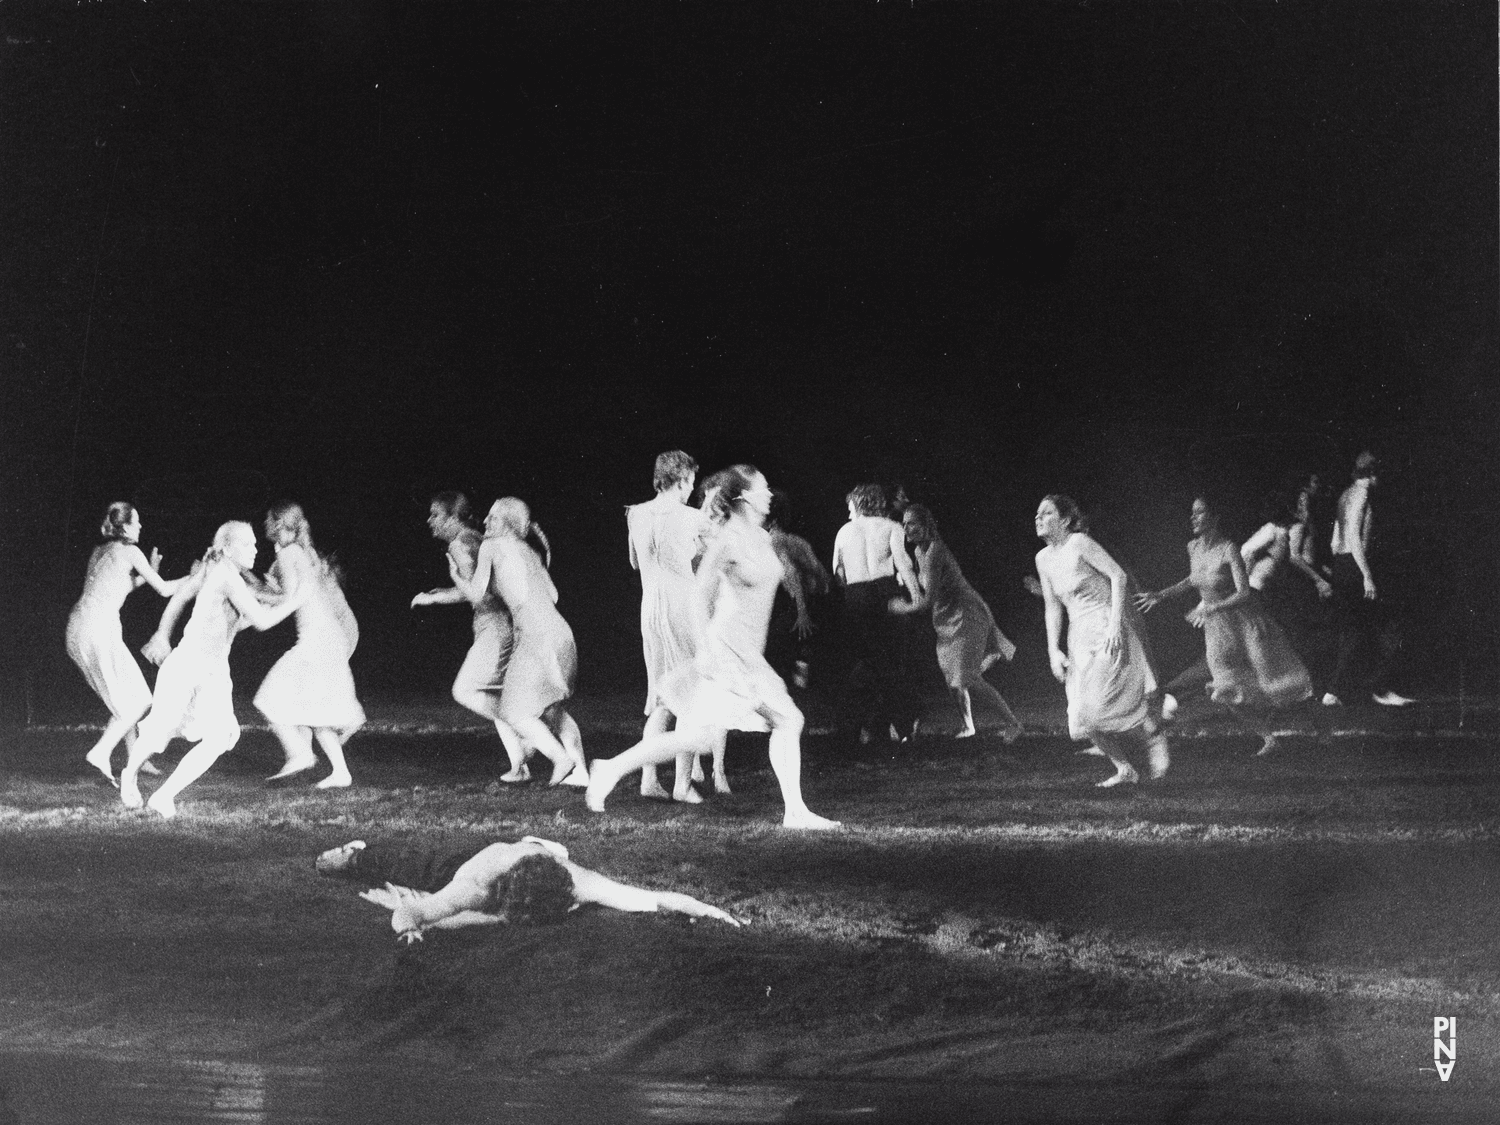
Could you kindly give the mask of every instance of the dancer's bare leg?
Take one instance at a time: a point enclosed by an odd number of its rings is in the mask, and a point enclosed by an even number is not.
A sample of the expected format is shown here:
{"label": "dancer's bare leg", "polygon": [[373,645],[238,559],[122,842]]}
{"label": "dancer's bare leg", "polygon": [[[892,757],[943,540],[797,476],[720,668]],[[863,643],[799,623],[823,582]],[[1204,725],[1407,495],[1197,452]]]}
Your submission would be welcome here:
{"label": "dancer's bare leg", "polygon": [[317,765],[317,758],[312,748],[312,733],[309,727],[272,723],[271,728],[281,744],[286,758],[283,767],[267,779],[272,781],[282,779],[310,769]]}
{"label": "dancer's bare leg", "polygon": [[171,739],[171,734],[150,729],[149,719],[136,736],[126,764],[120,775],[119,782],[122,803],[128,808],[137,809],[143,807],[144,802],[138,786],[138,774],[143,771],[150,758],[164,750]]}
{"label": "dancer's bare leg", "polygon": [[[971,678],[967,686],[978,703],[985,705],[1000,716],[1004,726],[1002,736],[1007,743],[1013,743],[1020,735],[1023,729],[1022,725],[1002,695],[987,681],[981,676],[976,675]],[[969,721],[972,723],[972,712]]]}
{"label": "dancer's bare leg", "polygon": [[961,719],[960,729],[956,735],[957,739],[972,737],[976,734],[976,729],[973,719],[972,704],[969,691],[962,687],[955,687],[949,689],[959,710]]}
{"label": "dancer's bare leg", "polygon": [[556,731],[558,739],[573,766],[572,770],[566,776],[562,784],[585,789],[588,782],[588,769],[583,747],[581,731],[573,717],[565,710],[558,708],[556,712]]}
{"label": "dancer's bare leg", "polygon": [[332,772],[317,783],[316,788],[323,789],[346,787],[352,785],[352,777],[348,769],[343,750],[343,741],[348,735],[328,728],[317,728],[313,735],[332,765]]}
{"label": "dancer's bare leg", "polygon": [[114,748],[123,740],[134,741],[134,732],[136,725],[145,714],[145,709],[133,716],[114,716],[105,727],[100,737],[85,756],[87,763],[100,771],[112,784],[116,784],[111,765],[111,758]]}
{"label": "dancer's bare leg", "polygon": [[1109,788],[1123,784],[1132,784],[1139,781],[1139,774],[1127,759],[1125,752],[1124,739],[1116,733],[1097,732],[1094,736],[1095,743],[1104,754],[1115,765],[1116,773],[1102,782],[1096,783],[1097,787]]}
{"label": "dancer's bare leg", "polygon": [[145,804],[167,820],[176,815],[175,798],[181,791],[198,778],[225,753],[232,749],[237,741],[237,735],[214,734],[198,743],[187,752],[172,773]]}
{"label": "dancer's bare leg", "polygon": [[1263,712],[1249,709],[1244,707],[1231,706],[1227,709],[1242,723],[1262,738],[1262,743],[1257,752],[1257,756],[1269,755],[1279,749],[1279,741],[1269,720],[1269,715]]}
{"label": "dancer's bare leg", "polygon": [[721,795],[728,795],[732,793],[725,771],[725,763],[727,736],[727,732],[718,732],[712,753],[714,786],[715,792]]}
{"label": "dancer's bare leg", "polygon": [[[641,769],[640,796],[667,801],[672,796],[661,784],[656,763],[650,763]],[[669,730],[674,718],[671,711],[665,707],[657,706],[648,717],[643,731],[642,742],[665,733]]]}
{"label": "dancer's bare leg", "polygon": [[649,764],[659,764],[674,759],[680,754],[696,754],[710,751],[713,731],[701,728],[663,732],[641,742],[611,759],[600,759],[593,762],[586,800],[587,807],[593,811],[603,812],[605,800],[624,776]]}
{"label": "dancer's bare leg", "polygon": [[515,720],[512,725],[525,744],[535,748],[553,763],[553,771],[548,784],[554,786],[560,784],[575,768],[575,763],[544,720],[538,717]]}
{"label": "dancer's bare leg", "polygon": [[814,830],[828,830],[840,827],[841,823],[814,814],[806,805],[801,790],[801,767],[800,736],[805,722],[799,711],[789,716],[777,716],[770,737],[770,761],[782,792],[784,807],[783,826],[791,828]]}

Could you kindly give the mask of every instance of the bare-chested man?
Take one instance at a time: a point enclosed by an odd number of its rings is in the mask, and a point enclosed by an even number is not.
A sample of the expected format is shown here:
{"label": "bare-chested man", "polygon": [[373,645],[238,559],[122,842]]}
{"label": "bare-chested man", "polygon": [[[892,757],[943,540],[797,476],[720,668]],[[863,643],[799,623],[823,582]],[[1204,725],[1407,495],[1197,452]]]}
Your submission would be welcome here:
{"label": "bare-chested man", "polygon": [[857,660],[851,676],[851,690],[858,716],[861,743],[870,741],[871,731],[889,731],[893,740],[909,734],[919,716],[916,692],[904,652],[906,623],[889,614],[888,604],[905,590],[917,590],[915,574],[905,546],[903,525],[888,517],[884,490],[877,484],[857,485],[846,497],[850,519],[835,536],[832,573],[843,590],[846,622]]}

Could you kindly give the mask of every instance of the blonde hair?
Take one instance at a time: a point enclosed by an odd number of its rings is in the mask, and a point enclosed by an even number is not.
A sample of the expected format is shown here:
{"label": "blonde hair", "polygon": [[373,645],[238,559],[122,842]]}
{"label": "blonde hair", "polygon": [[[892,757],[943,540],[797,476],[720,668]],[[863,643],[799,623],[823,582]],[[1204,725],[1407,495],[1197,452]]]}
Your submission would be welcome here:
{"label": "blonde hair", "polygon": [[529,506],[517,497],[503,497],[494,502],[489,513],[503,532],[523,541],[533,535],[542,546],[541,554],[546,568],[550,569],[552,555],[549,541],[542,529],[531,518]]}

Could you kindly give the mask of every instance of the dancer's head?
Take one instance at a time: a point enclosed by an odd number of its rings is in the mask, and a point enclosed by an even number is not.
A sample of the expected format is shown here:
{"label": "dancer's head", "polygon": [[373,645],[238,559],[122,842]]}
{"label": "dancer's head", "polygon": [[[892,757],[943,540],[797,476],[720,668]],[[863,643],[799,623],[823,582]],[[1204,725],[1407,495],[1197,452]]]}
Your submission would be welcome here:
{"label": "dancer's head", "polygon": [[454,491],[444,491],[434,495],[431,500],[429,516],[427,522],[434,538],[450,542],[458,538],[465,532],[475,529],[473,510],[465,493]]}
{"label": "dancer's head", "polygon": [[735,513],[750,517],[756,524],[763,524],[770,510],[771,491],[765,477],[753,466],[746,464],[736,464],[718,474],[722,479],[711,501],[710,513],[716,522],[722,523]]}
{"label": "dancer's head", "polygon": [[1356,457],[1352,474],[1353,478],[1357,480],[1366,480],[1373,486],[1376,482],[1379,460],[1372,451],[1364,450]]}
{"label": "dancer's head", "polygon": [[903,515],[903,522],[906,538],[913,543],[926,544],[939,540],[938,528],[935,519],[930,511],[924,504],[908,504]]}
{"label": "dancer's head", "polygon": [[771,492],[771,497],[767,523],[781,529],[785,529],[789,523],[791,515],[791,505],[789,496],[784,490],[773,488]]}
{"label": "dancer's head", "polygon": [[140,527],[139,513],[130,503],[121,501],[112,503],[107,510],[100,528],[100,534],[104,539],[132,543],[139,541]]}
{"label": "dancer's head", "polygon": [[1035,518],[1035,527],[1038,537],[1046,539],[1055,536],[1087,531],[1087,520],[1078,504],[1069,496],[1062,494],[1047,494],[1040,503]]}
{"label": "dancer's head", "polygon": [[292,502],[282,502],[269,509],[265,521],[265,534],[272,544],[279,547],[297,543],[309,552],[314,551],[308,522],[300,505]]}
{"label": "dancer's head", "polygon": [[516,497],[503,497],[493,503],[486,517],[484,527],[486,537],[508,536],[524,541],[531,535],[539,541],[542,549],[539,553],[542,557],[546,566],[550,568],[551,556],[550,543],[540,527],[532,520],[528,505]]}
{"label": "dancer's head", "polygon": [[1192,503],[1190,519],[1190,529],[1195,537],[1214,538],[1219,533],[1219,513],[1217,503],[1207,495],[1199,494]]}
{"label": "dancer's head", "polygon": [[656,458],[653,477],[653,484],[656,492],[661,493],[679,489],[690,493],[695,481],[698,468],[697,461],[684,451],[675,450],[662,453]]}
{"label": "dancer's head", "polygon": [[563,919],[576,905],[572,876],[552,855],[535,853],[521,857],[494,884],[490,901],[485,905],[484,912],[501,914],[510,923],[535,925],[554,923]]}
{"label": "dancer's head", "polygon": [[252,569],[256,561],[257,549],[254,530],[249,523],[242,521],[229,521],[219,526],[215,534],[212,546],[205,556],[207,562],[226,560],[243,570]]}
{"label": "dancer's head", "polygon": [[884,489],[878,484],[869,483],[856,486],[845,496],[851,518],[855,516],[884,516],[887,512],[887,501]]}
{"label": "dancer's head", "polygon": [[349,877],[353,874],[361,853],[366,847],[366,842],[362,840],[354,840],[342,846],[325,851],[319,855],[315,863],[316,870],[323,875],[333,877]]}

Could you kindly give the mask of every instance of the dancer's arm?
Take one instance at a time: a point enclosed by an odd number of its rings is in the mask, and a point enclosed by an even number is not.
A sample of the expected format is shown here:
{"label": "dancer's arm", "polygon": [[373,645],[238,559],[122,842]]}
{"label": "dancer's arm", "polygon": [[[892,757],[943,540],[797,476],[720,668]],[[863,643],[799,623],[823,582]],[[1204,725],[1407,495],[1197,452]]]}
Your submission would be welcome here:
{"label": "dancer's arm", "polygon": [[846,523],[839,531],[836,536],[832,556],[832,570],[834,578],[841,587],[848,584],[844,559],[844,554],[847,548],[847,541],[852,534],[852,524]]}
{"label": "dancer's arm", "polygon": [[1275,522],[1267,522],[1239,547],[1239,552],[1246,566],[1250,564],[1260,552],[1268,550],[1272,547],[1276,540],[1279,529]]}
{"label": "dancer's arm", "polygon": [[778,542],[773,541],[773,546],[782,564],[783,573],[781,584],[792,598],[797,610],[797,617],[792,629],[802,638],[807,638],[815,629],[808,607],[806,593],[800,569],[788,550]]}
{"label": "dancer's arm", "polygon": [[1360,489],[1352,501],[1352,510],[1345,525],[1354,528],[1348,546],[1351,554],[1363,577],[1365,599],[1374,600],[1377,595],[1376,586],[1366,553],[1368,539],[1372,516],[1367,489]]}
{"label": "dancer's arm", "polygon": [[1122,641],[1122,620],[1127,578],[1123,569],[1097,542],[1085,534],[1079,534],[1079,557],[1106,577],[1111,583],[1110,613],[1104,645],[1104,651],[1112,656],[1119,651]]}
{"label": "dancer's arm", "polygon": [[695,622],[695,635],[700,638],[705,635],[725,570],[734,561],[727,551],[732,535],[721,533],[711,541],[697,570],[695,587],[696,597],[692,599]]}
{"label": "dancer's arm", "polygon": [[1325,599],[1331,597],[1332,587],[1322,575],[1302,556],[1307,534],[1305,525],[1298,523],[1289,530],[1289,560],[1291,564],[1304,573],[1314,584],[1320,598]]}
{"label": "dancer's arm", "polygon": [[222,580],[224,594],[244,620],[259,631],[268,630],[287,618],[308,601],[312,590],[311,583],[304,583],[298,591],[290,594],[275,606],[268,606],[256,599],[237,570],[226,571]]}
{"label": "dancer's arm", "polygon": [[1137,608],[1142,612],[1148,612],[1161,602],[1192,589],[1191,574],[1180,581],[1162,590],[1153,592],[1147,591],[1138,595],[1135,600]]}
{"label": "dancer's arm", "polygon": [[171,597],[187,580],[189,575],[173,580],[165,580],[160,577],[158,570],[162,557],[159,551],[154,548],[149,559],[138,546],[132,545],[128,548],[128,556],[133,573],[132,581],[133,585],[146,584],[163,597]]}
{"label": "dancer's arm", "polygon": [[[470,602],[464,591],[456,586],[429,589],[414,596],[410,604],[411,608],[433,605],[451,605],[466,604]],[[474,549],[464,540],[459,539],[450,544],[446,553],[450,575],[454,574],[455,570],[463,571],[463,561],[469,561],[471,571],[476,562],[472,554],[466,560],[460,558],[458,552],[464,550],[466,554]]]}
{"label": "dancer's arm", "polygon": [[1253,596],[1253,591],[1248,582],[1248,575],[1244,561],[1239,551],[1231,549],[1225,552],[1235,586],[1235,593],[1217,603],[1201,602],[1200,606],[1204,615],[1210,615],[1242,604]]}
{"label": "dancer's arm", "polygon": [[142,655],[155,664],[160,665],[172,651],[171,638],[181,614],[189,601],[196,597],[202,588],[208,570],[208,566],[202,566],[182,580],[164,608],[157,630],[141,648]]}
{"label": "dancer's arm", "polygon": [[928,609],[931,604],[932,557],[933,548],[929,546],[925,553],[920,547],[915,554],[916,570],[912,584],[907,586],[909,598],[894,597],[888,601],[888,612],[909,614]]}
{"label": "dancer's arm", "polygon": [[906,548],[904,526],[891,520],[893,526],[890,532],[889,543],[890,551],[897,575],[903,586],[915,595],[918,585],[918,580]]}
{"label": "dancer's arm", "polygon": [[1049,661],[1054,678],[1061,683],[1065,682],[1069,662],[1061,647],[1063,609],[1038,556],[1037,567],[1040,591],[1043,598]]}
{"label": "dancer's arm", "polygon": [[568,861],[565,865],[573,879],[575,897],[579,903],[592,903],[623,911],[638,912],[679,912],[690,916],[712,918],[738,926],[742,924],[726,912],[687,895],[675,892],[658,892],[621,883]]}
{"label": "dancer's arm", "polygon": [[491,582],[494,566],[495,540],[486,539],[481,542],[469,574],[465,575],[459,559],[451,553],[448,557],[449,572],[455,586],[469,603],[476,605],[483,599]]}

